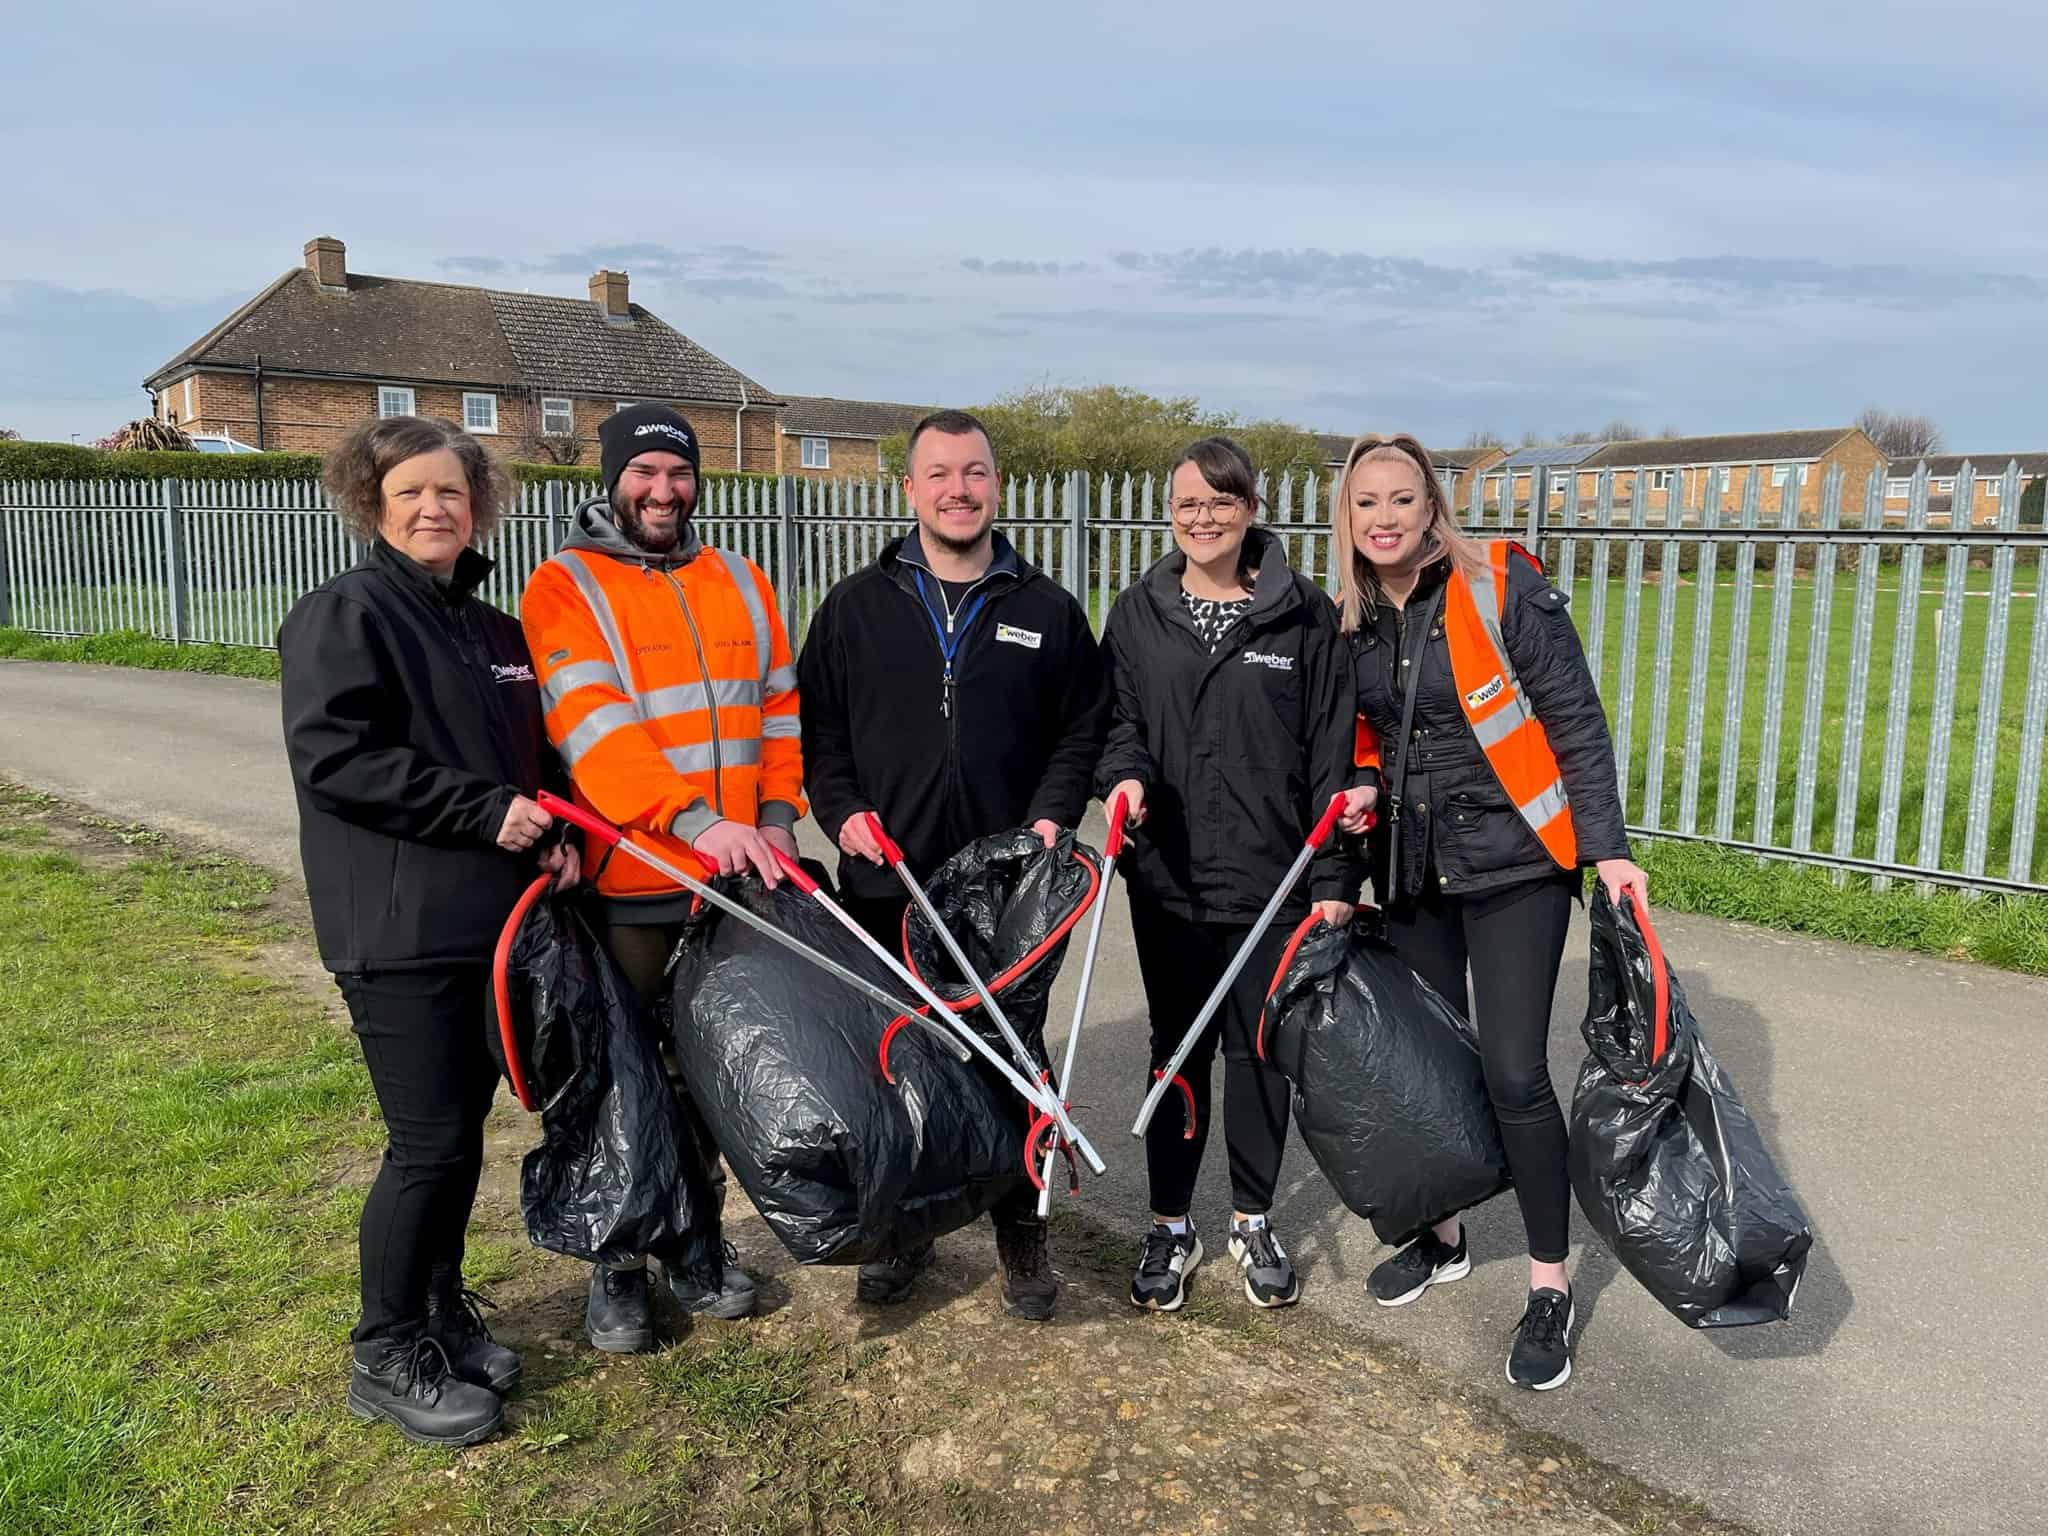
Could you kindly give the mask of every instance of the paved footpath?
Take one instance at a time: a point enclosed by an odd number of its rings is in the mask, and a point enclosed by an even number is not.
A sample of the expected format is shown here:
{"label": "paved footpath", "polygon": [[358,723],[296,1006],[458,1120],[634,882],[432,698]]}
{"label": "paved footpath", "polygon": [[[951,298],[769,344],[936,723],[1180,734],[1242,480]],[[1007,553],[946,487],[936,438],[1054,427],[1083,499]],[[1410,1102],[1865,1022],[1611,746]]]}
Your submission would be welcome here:
{"label": "paved footpath", "polygon": [[[1337,1203],[1296,1141],[1275,1218],[1305,1273],[1305,1304],[1410,1347],[1421,1360],[1630,1471],[1767,1530],[1844,1536],[2048,1533],[2048,1233],[2048,1139],[2037,1091],[2048,1028],[2048,981],[1675,915],[1664,920],[1663,941],[1704,1026],[1810,1210],[1818,1240],[1795,1320],[1782,1326],[1699,1334],[1673,1322],[1595,1245],[1576,1251],[1580,1363],[1567,1389],[1540,1397],[1510,1392],[1500,1372],[1526,1281],[1513,1202],[1498,1200],[1472,1218],[1473,1277],[1396,1313],[1365,1301],[1362,1281],[1382,1250]],[[0,774],[297,873],[294,811],[281,753],[275,686],[234,679],[0,661]],[[1074,1097],[1113,1171],[1083,1191],[1091,1213],[1137,1235],[1146,1205],[1141,1152],[1126,1136],[1145,1075],[1143,1010],[1122,902],[1114,902]],[[1584,922],[1576,924],[1553,1029],[1553,1071],[1567,1095],[1580,1052],[1576,1026],[1584,1005]],[[1218,1257],[1229,1200],[1220,1145],[1213,1145],[1197,1210]],[[1195,1284],[1234,1289],[1227,1264],[1210,1261]],[[1073,966],[1055,1004],[1056,1038],[1070,1007]]]}

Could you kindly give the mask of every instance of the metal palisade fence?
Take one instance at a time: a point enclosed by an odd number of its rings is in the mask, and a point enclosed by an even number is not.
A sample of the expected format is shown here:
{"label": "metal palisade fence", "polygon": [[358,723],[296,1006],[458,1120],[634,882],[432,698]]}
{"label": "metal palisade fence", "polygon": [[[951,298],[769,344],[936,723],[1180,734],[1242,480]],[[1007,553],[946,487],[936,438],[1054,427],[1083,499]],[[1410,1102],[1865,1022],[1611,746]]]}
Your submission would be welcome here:
{"label": "metal palisade fence", "polygon": [[[1477,482],[1462,520],[1488,537],[1515,536],[1538,553],[1571,605],[1615,735],[1618,776],[1632,830],[1808,861],[1885,880],[1905,876],[1986,891],[2048,894],[2048,850],[2039,834],[2048,707],[2048,534],[2020,524],[2020,470],[2005,465],[1992,524],[1954,523],[1919,471],[1901,509],[1884,512],[1885,472],[1853,485],[1835,468],[1802,493],[1796,465],[1705,470],[1688,504],[1684,476],[1652,469],[1535,475],[1523,501]],[[134,630],[172,641],[270,646],[291,602],[359,557],[314,483],[168,482],[0,483],[0,624],[58,636]],[[748,555],[770,575],[796,638],[833,583],[872,560],[910,521],[895,482],[782,478],[779,482],[708,480],[697,523],[707,542]],[[1162,484],[1152,479],[1075,474],[1006,482],[1001,523],[1022,554],[1080,599],[1099,628],[1114,598],[1172,546]],[[497,562],[484,595],[512,611],[529,573],[559,545],[575,502],[595,486],[530,483],[484,547]],[[1328,478],[1308,475],[1267,486],[1264,518],[1298,568],[1334,590]]]}

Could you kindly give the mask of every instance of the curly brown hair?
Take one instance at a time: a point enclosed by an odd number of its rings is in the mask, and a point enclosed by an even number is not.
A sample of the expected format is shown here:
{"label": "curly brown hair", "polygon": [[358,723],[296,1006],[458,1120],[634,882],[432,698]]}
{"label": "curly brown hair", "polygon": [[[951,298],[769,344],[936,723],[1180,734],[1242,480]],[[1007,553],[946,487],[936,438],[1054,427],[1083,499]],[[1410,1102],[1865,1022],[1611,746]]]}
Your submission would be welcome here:
{"label": "curly brown hair", "polygon": [[345,529],[366,544],[377,539],[383,516],[382,480],[397,465],[419,455],[445,450],[455,453],[467,476],[473,522],[472,542],[480,542],[490,535],[515,493],[511,475],[476,438],[448,421],[412,416],[395,416],[367,421],[355,429],[326,457],[322,478]]}

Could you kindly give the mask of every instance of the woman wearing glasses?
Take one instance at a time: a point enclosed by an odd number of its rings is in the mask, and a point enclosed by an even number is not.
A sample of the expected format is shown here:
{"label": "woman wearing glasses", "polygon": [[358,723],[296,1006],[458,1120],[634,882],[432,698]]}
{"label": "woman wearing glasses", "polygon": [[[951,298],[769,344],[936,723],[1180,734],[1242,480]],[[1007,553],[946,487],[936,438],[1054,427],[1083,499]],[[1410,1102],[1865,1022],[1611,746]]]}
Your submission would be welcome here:
{"label": "woman wearing glasses", "polygon": [[[1284,874],[1323,805],[1351,779],[1355,696],[1348,654],[1329,598],[1289,567],[1281,540],[1253,524],[1259,506],[1255,472],[1242,447],[1226,437],[1190,443],[1172,471],[1169,492],[1174,547],[1114,604],[1104,632],[1115,688],[1115,715],[1096,785],[1108,800],[1123,794],[1135,835],[1127,869],[1133,929],[1148,1006],[1154,1068],[1168,1059]],[[1278,917],[1182,1069],[1190,1095],[1162,1106],[1145,1133],[1153,1221],[1143,1238],[1130,1298],[1141,1309],[1177,1311],[1204,1252],[1189,1209],[1209,1129],[1210,1076],[1219,1043],[1225,1060],[1224,1129],[1234,1202],[1228,1244],[1252,1305],[1279,1308],[1299,1299],[1299,1280],[1269,1221],[1288,1121],[1287,1081],[1255,1058],[1255,1031],[1263,999],[1289,932],[1311,908],[1332,925],[1348,923],[1363,870],[1332,842],[1287,910]],[[1189,1101],[1194,1133],[1172,1106]]]}

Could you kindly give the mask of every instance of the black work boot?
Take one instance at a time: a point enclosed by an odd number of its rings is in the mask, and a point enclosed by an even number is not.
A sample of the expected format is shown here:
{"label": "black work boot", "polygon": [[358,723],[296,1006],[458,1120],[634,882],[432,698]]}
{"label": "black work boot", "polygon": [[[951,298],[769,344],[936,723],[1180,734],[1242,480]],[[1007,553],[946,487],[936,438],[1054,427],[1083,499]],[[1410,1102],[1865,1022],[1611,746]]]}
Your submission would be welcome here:
{"label": "black work boot", "polygon": [[350,1414],[366,1423],[381,1420],[392,1423],[409,1443],[439,1447],[465,1447],[478,1443],[498,1431],[504,1414],[498,1395],[452,1375],[446,1354],[439,1341],[424,1333],[414,1338],[373,1340],[355,1345],[348,1399]]}
{"label": "black work boot", "polygon": [[1049,1261],[1047,1250],[1047,1222],[1034,1214],[1013,1216],[996,1213],[995,1228],[998,1251],[1003,1270],[1002,1289],[1008,1313],[1032,1321],[1047,1321],[1053,1316],[1059,1292],[1058,1282]]}
{"label": "black work boot", "polygon": [[652,1350],[656,1344],[650,1300],[648,1274],[644,1265],[627,1270],[598,1263],[593,1269],[586,1315],[586,1335],[596,1349],[610,1353],[640,1353]]}
{"label": "black work boot", "polygon": [[911,1296],[918,1278],[935,1260],[935,1245],[927,1240],[905,1253],[860,1264],[857,1274],[856,1299],[863,1303],[886,1306],[901,1304]]}
{"label": "black work boot", "polygon": [[522,1367],[519,1355],[496,1341],[482,1318],[482,1310],[497,1305],[476,1291],[461,1286],[458,1273],[435,1271],[429,1283],[427,1332],[441,1344],[453,1374],[461,1380],[487,1388],[502,1397],[510,1393],[519,1383]]}
{"label": "black work boot", "polygon": [[685,1313],[722,1320],[739,1320],[753,1315],[758,1309],[758,1292],[752,1277],[738,1267],[736,1250],[714,1238],[706,1245],[694,1245],[700,1250],[688,1261],[663,1257],[664,1269],[672,1298]]}

